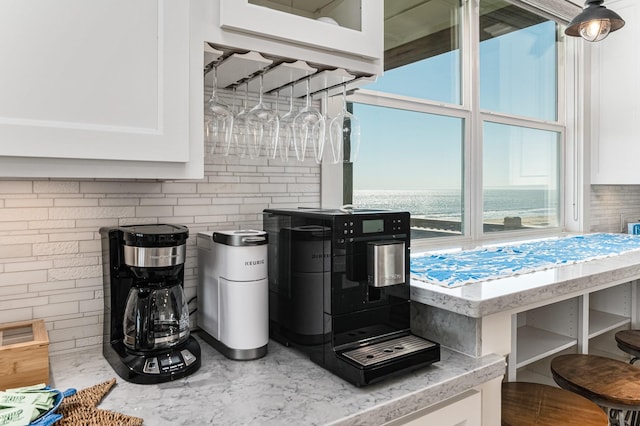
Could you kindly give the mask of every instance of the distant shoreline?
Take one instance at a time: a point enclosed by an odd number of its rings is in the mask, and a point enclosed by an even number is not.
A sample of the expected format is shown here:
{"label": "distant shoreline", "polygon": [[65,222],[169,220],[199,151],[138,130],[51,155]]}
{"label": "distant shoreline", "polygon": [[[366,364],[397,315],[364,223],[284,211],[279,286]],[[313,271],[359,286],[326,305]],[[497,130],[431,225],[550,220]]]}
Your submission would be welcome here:
{"label": "distant shoreline", "polygon": [[[443,190],[354,190],[353,199],[354,206],[365,208],[375,208],[410,211],[413,217],[427,219],[431,221],[441,221],[446,228],[451,229],[445,222],[460,223],[464,210],[461,191],[449,189]],[[555,193],[544,189],[521,188],[517,189],[485,189],[483,223],[488,225],[501,226],[505,224],[505,218],[520,218],[521,227],[548,227],[557,225],[559,208]]]}

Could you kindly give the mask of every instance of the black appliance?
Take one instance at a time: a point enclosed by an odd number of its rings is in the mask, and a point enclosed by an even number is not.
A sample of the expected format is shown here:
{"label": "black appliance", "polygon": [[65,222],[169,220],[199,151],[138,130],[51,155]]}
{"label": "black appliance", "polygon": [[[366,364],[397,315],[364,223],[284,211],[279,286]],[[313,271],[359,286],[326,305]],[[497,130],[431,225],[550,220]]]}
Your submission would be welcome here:
{"label": "black appliance", "polygon": [[154,223],[153,225],[135,225],[100,229],[102,240],[105,303],[104,314],[103,354],[119,376],[130,382],[144,384],[160,383],[184,377],[196,371],[201,364],[199,343],[189,334],[189,312],[183,289],[184,267],[186,244],[189,234],[187,226]]}
{"label": "black appliance", "polygon": [[349,210],[301,209],[265,209],[262,223],[269,239],[269,299],[270,337],[283,344],[292,346],[307,353],[313,361],[357,386],[373,383],[388,377],[429,365],[440,360],[440,345],[410,333],[410,287],[409,282],[410,214],[406,212],[375,210]]}

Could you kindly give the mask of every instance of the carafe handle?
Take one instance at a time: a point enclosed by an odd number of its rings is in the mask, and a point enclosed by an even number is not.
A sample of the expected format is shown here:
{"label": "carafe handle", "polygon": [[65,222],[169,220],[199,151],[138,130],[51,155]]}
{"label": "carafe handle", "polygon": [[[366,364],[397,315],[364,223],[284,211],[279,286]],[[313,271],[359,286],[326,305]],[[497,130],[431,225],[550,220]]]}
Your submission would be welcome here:
{"label": "carafe handle", "polygon": [[140,350],[148,350],[153,349],[154,345],[153,326],[153,319],[151,315],[151,304],[152,299],[150,291],[145,291],[141,289],[138,294],[136,310],[137,312],[135,321],[138,325],[138,331],[135,338],[136,340],[135,347]]}

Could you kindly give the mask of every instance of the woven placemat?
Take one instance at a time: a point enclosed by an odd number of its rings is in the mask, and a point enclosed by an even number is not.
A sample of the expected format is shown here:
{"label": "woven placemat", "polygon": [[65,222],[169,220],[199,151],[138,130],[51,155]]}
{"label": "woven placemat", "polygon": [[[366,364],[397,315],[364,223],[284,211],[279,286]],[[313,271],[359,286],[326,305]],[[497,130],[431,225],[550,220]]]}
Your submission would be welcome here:
{"label": "woven placemat", "polygon": [[141,426],[144,419],[107,410],[98,409],[97,406],[116,383],[116,378],[112,379],[85,389],[78,391],[75,395],[65,398],[58,409],[58,413],[62,414],[63,418],[56,423],[56,425],[65,426]]}

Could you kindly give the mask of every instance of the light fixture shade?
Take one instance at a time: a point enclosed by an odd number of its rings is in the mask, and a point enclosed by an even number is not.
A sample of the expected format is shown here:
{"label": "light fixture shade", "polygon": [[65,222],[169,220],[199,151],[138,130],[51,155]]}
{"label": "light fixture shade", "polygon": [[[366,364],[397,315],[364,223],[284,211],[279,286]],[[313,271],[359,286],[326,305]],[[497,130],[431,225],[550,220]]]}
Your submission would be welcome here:
{"label": "light fixture shade", "polygon": [[608,34],[621,28],[625,25],[625,21],[616,13],[602,6],[603,0],[587,0],[583,11],[574,18],[566,29],[565,34],[569,36],[582,37],[589,41],[599,41],[605,38]]}

